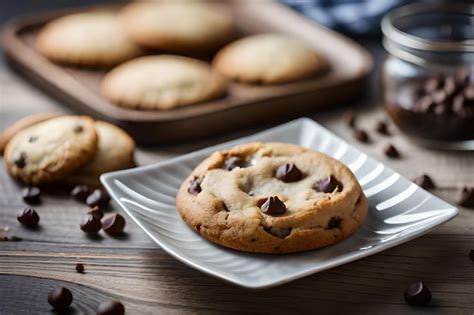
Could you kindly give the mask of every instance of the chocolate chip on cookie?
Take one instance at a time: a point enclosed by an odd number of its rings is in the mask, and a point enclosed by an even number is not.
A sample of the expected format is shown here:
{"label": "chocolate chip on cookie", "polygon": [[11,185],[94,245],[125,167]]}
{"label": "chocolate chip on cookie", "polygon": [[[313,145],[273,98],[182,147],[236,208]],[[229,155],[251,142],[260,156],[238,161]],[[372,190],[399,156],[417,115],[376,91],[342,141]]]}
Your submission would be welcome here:
{"label": "chocolate chip on cookie", "polygon": [[303,177],[303,173],[299,170],[293,162],[289,162],[282,165],[276,170],[275,177],[284,182],[293,182],[298,181]]}
{"label": "chocolate chip on cookie", "polygon": [[34,142],[38,140],[38,137],[33,135],[28,138],[28,142],[30,143]]}
{"label": "chocolate chip on cookie", "polygon": [[223,168],[224,169],[228,171],[230,171],[235,168],[238,167],[242,168],[246,167],[246,161],[239,157],[235,156],[231,156],[224,161]]}
{"label": "chocolate chip on cookie", "polygon": [[338,217],[331,217],[331,218],[328,223],[327,229],[340,228],[340,224],[342,220],[342,219]]}
{"label": "chocolate chip on cookie", "polygon": [[194,195],[196,195],[200,193],[201,192],[201,188],[200,183],[201,185],[201,179],[197,177],[194,177],[189,183],[188,192]]}
{"label": "chocolate chip on cookie", "polygon": [[287,209],[286,208],[285,204],[276,196],[272,196],[267,199],[260,207],[263,213],[270,215],[277,215],[285,213]]}
{"label": "chocolate chip on cookie", "polygon": [[13,164],[19,168],[22,168],[26,166],[26,154],[23,152],[21,152],[17,154],[13,161]]}
{"label": "chocolate chip on cookie", "polygon": [[335,191],[339,192],[342,191],[343,187],[341,183],[332,175],[331,175],[319,181],[319,182],[317,186],[317,191],[325,193],[331,193]]}
{"label": "chocolate chip on cookie", "polygon": [[84,128],[80,125],[76,125],[73,130],[75,133],[80,133],[82,132]]}

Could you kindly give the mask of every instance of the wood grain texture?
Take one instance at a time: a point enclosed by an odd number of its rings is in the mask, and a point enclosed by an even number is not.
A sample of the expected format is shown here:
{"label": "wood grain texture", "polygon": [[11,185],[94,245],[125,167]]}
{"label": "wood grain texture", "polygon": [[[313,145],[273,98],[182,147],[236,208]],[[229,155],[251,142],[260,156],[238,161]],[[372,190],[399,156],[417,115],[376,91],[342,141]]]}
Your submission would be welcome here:
{"label": "wood grain texture", "polygon": [[[41,217],[39,230],[24,229],[16,220],[16,215],[25,205],[19,195],[20,187],[11,181],[3,167],[0,167],[0,229],[9,226],[8,235],[17,235],[25,239],[20,242],[0,242],[0,314],[53,314],[46,300],[48,291],[58,284],[68,287],[75,296],[70,314],[92,314],[99,303],[109,299],[120,299],[124,304],[128,314],[215,314],[230,313],[277,314],[289,313],[348,314],[459,314],[473,315],[474,310],[474,263],[467,257],[469,250],[474,249],[474,210],[462,208],[458,217],[425,236],[372,256],[272,289],[261,291],[250,291],[238,288],[198,272],[173,259],[150,240],[131,220],[127,220],[126,237],[113,238],[101,233],[99,238],[88,238],[77,226],[88,208],[69,198],[67,189],[44,191],[41,205],[35,207]],[[378,90],[372,90],[363,103],[336,107],[328,111],[313,113],[312,117],[368,154],[382,161],[409,179],[426,172],[433,177],[438,187],[433,193],[451,203],[458,189],[464,185],[474,186],[474,153],[459,154],[422,149],[412,144],[391,126],[393,137],[383,137],[370,132],[375,141],[368,145],[356,143],[340,117],[350,106],[360,112],[359,126],[371,132],[377,120],[386,117],[377,101]],[[67,111],[59,102],[52,100],[11,72],[0,61],[0,131],[14,121],[33,112],[52,111]],[[250,129],[217,135],[197,141],[156,147],[140,147],[137,153],[137,162],[142,166],[271,127],[265,124]],[[403,299],[403,289],[414,280],[423,280],[433,293],[433,300],[428,307],[417,308],[406,305]],[[387,160],[382,153],[382,146],[388,142],[394,143],[404,156],[399,160]],[[74,268],[77,261],[85,264],[86,272],[79,275]],[[380,46],[369,43],[369,47],[377,56],[382,53]],[[113,204],[109,212],[120,211]]]}

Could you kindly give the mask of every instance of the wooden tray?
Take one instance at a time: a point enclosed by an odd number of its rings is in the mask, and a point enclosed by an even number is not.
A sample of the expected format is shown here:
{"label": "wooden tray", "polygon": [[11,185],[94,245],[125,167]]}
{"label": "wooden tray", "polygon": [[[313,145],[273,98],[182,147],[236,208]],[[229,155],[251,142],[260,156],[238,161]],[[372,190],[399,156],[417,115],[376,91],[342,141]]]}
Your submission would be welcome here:
{"label": "wooden tray", "polygon": [[305,40],[329,60],[330,70],[326,73],[317,77],[292,83],[275,86],[254,86],[236,83],[231,84],[225,97],[212,101],[167,111],[153,111],[133,110],[117,107],[109,102],[99,94],[99,84],[106,71],[77,68],[52,63],[37,52],[33,46],[39,30],[47,22],[59,16],[86,10],[92,10],[105,7],[95,7],[49,12],[14,19],[5,26],[2,39],[7,58],[11,65],[22,74],[68,106],[79,112],[114,123],[124,128],[140,143],[165,143],[202,137],[259,123],[266,123],[279,119],[289,119],[305,112],[351,100],[362,94],[366,85],[366,79],[373,66],[372,60],[367,51],[352,41],[336,33],[308,20],[277,2],[269,1],[235,1],[223,2],[231,8],[240,34],[245,35],[266,32],[276,32],[285,33]]}

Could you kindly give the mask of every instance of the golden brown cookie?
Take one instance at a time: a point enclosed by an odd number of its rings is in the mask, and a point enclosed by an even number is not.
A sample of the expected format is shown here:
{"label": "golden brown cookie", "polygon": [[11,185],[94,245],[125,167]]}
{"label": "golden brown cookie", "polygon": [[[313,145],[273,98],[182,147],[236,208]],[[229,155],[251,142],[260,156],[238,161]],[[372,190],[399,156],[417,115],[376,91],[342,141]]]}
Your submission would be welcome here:
{"label": "golden brown cookie", "polygon": [[135,145],[134,141],[125,131],[118,127],[109,123],[101,121],[95,121],[95,127],[98,137],[98,147],[96,152],[92,158],[84,165],[67,178],[68,182],[84,184],[91,186],[100,186],[99,178],[101,174],[108,172],[129,168],[134,166],[134,153]]}
{"label": "golden brown cookie", "polygon": [[121,18],[124,28],[129,36],[139,44],[145,47],[164,50],[185,52],[192,51],[208,51],[219,47],[228,42],[234,32],[232,16],[224,7],[215,3],[201,3],[190,1],[162,1],[160,2],[145,2],[129,4],[121,13]]}
{"label": "golden brown cookie", "polygon": [[226,80],[220,75],[215,73],[207,63],[193,58],[171,55],[158,55],[138,58],[125,63],[115,68],[107,74],[103,80],[101,90],[103,95],[112,102],[122,107],[150,110],[164,110],[192,104],[212,99],[218,97],[224,93],[226,88]]}
{"label": "golden brown cookie", "polygon": [[24,183],[36,185],[62,180],[88,161],[96,151],[98,142],[93,120],[86,116],[62,116],[44,121],[24,129],[11,138],[5,149],[4,158],[7,170],[12,177]]}
{"label": "golden brown cookie", "polygon": [[36,44],[37,49],[48,58],[56,62],[64,63],[81,66],[104,67],[112,66],[135,57],[142,54],[142,49],[126,36],[118,19],[118,14],[114,11],[91,11],[89,12],[79,13],[65,16],[54,20],[46,25],[39,35]]}
{"label": "golden brown cookie", "polygon": [[58,117],[61,115],[58,113],[39,113],[37,114],[29,115],[17,121],[13,124],[4,130],[0,136],[0,153],[2,154],[9,140],[16,134],[20,131],[26,128],[38,123],[52,118]]}
{"label": "golden brown cookie", "polygon": [[216,152],[196,167],[192,173],[183,183],[178,192],[176,202],[178,210],[186,223],[208,240],[224,246],[244,251],[264,253],[287,253],[308,250],[333,244],[353,234],[363,223],[368,210],[368,202],[358,182],[350,170],[340,162],[321,153],[290,144],[280,143],[250,143],[237,146],[231,149]]}
{"label": "golden brown cookie", "polygon": [[302,41],[282,34],[259,34],[240,39],[227,45],[218,52],[213,61],[213,67],[220,73],[234,80],[249,83],[276,84],[288,82],[304,78],[313,75],[327,67],[323,57],[318,54],[314,49]]}

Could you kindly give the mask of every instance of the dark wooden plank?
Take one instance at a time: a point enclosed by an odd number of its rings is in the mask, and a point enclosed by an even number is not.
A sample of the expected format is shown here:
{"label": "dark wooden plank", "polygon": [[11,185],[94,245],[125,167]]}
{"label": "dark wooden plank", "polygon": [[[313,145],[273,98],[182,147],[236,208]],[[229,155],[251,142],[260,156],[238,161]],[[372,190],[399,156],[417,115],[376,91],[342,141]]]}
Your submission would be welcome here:
{"label": "dark wooden plank", "polygon": [[[420,310],[430,313],[445,313],[470,314],[474,308],[474,274],[468,271],[473,266],[467,255],[474,240],[474,236],[426,236],[376,255],[275,288],[256,292],[238,288],[190,269],[159,250],[129,249],[126,254],[121,251],[114,253],[90,253],[87,247],[81,254],[71,253],[0,251],[0,274],[16,275],[65,281],[74,288],[76,284],[91,289],[83,298],[87,299],[91,292],[99,291],[108,297],[117,298],[131,304],[132,314],[142,310],[135,305],[147,305],[147,312],[158,311],[172,305],[184,311],[193,311],[197,310],[223,312],[277,313],[316,310],[326,313],[340,314],[348,312],[372,314],[383,310],[395,314],[417,313],[420,309],[408,306],[403,302],[403,290],[410,282],[421,279],[428,285],[434,295],[430,306]],[[78,260],[86,265],[86,274],[75,273],[74,266]],[[32,279],[31,288],[37,288]]]}

